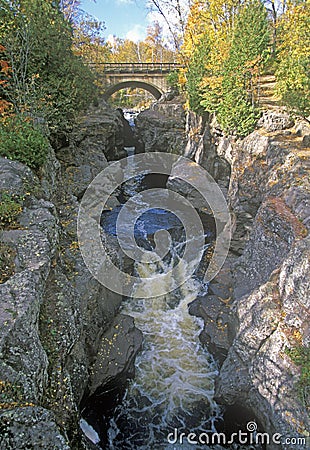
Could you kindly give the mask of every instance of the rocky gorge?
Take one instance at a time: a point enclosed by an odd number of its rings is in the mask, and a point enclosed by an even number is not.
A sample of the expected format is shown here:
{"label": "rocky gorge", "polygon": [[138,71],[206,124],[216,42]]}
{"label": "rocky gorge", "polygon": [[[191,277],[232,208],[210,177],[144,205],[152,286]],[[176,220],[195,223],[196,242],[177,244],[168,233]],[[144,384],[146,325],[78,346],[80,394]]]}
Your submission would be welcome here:
{"label": "rocky gorge", "polygon": [[[199,297],[190,305],[190,313],[204,319],[204,329],[200,338],[217,360],[219,367],[215,392],[216,400],[229,411],[248,411],[247,419],[255,418],[268,434],[279,433],[287,439],[307,438],[309,430],[307,411],[309,404],[309,388],[300,385],[301,368],[291,357],[289,351],[309,345],[309,234],[310,220],[309,193],[309,127],[304,121],[292,121],[286,112],[267,111],[263,114],[256,131],[242,140],[229,136],[223,136],[214,118],[198,116],[191,112],[185,112],[179,98],[155,104],[137,117],[136,130],[145,152],[164,151],[182,155],[202,165],[216,180],[227,200],[233,220],[233,232],[229,255],[223,268],[210,283],[208,294]],[[12,269],[9,277],[0,285],[1,299],[1,360],[0,449],[40,448],[59,449],[97,448],[79,430],[80,410],[84,398],[107,386],[118,385],[134,372],[134,360],[142,344],[142,337],[132,318],[120,312],[122,298],[99,284],[89,273],[78,250],[76,225],[79,203],[89,183],[110,161],[125,157],[122,117],[103,103],[90,109],[79,121],[67,140],[50,150],[48,159],[40,173],[34,173],[24,165],[1,158],[0,163],[0,190],[22,200],[22,210],[15,223],[0,231],[1,251],[10,255]],[[194,192],[170,179],[167,186],[183,194],[202,208]],[[305,449],[305,443],[294,445],[283,440],[280,445],[271,442],[268,448]],[[113,208],[120,203],[115,195],[108,206]]]}
{"label": "rocky gorge", "polygon": [[[233,218],[233,232],[229,255],[223,268],[210,284],[208,295],[196,301],[192,308],[192,313],[202,316],[206,324],[201,338],[219,358],[221,368],[217,379],[215,396],[220,403],[234,407],[238,412],[247,406],[269,433],[278,433],[288,437],[286,445],[282,440],[283,448],[298,448],[291,444],[290,437],[308,436],[309,424],[308,420],[309,394],[307,387],[299,387],[300,367],[293,363],[287,350],[309,345],[309,219],[309,170],[308,125],[301,122],[293,123],[286,113],[269,111],[262,116],[258,129],[241,141],[219,135],[216,124],[199,125],[200,133],[197,148],[193,156],[202,164],[207,164],[208,169],[224,188]],[[231,172],[227,185],[227,161]],[[280,448],[275,443],[267,448]],[[205,162],[202,157],[210,159]],[[305,443],[299,448],[305,448]]]}
{"label": "rocky gorge", "polygon": [[[293,121],[284,110],[273,111],[264,111],[255,131],[242,140],[223,135],[215,119],[207,116],[201,117],[189,112],[186,117],[185,131],[187,139],[183,155],[202,165],[214,177],[227,199],[232,216],[233,228],[231,243],[227,260],[218,275],[211,281],[207,295],[197,299],[190,306],[190,312],[203,318],[205,325],[200,338],[219,361],[220,371],[216,381],[215,398],[238,415],[247,409],[270,435],[280,433],[283,437],[281,444],[271,442],[267,448],[304,448],[308,445],[302,439],[298,447],[298,436],[309,440],[309,387],[300,384],[301,368],[293,362],[288,354],[295,349],[309,346],[309,306],[310,297],[309,268],[309,236],[310,218],[309,195],[309,124],[300,120]],[[196,195],[178,183],[177,189],[194,202]],[[303,364],[308,367],[309,353],[305,357]],[[173,179],[168,186],[173,189]],[[184,120],[184,114],[179,120]]]}

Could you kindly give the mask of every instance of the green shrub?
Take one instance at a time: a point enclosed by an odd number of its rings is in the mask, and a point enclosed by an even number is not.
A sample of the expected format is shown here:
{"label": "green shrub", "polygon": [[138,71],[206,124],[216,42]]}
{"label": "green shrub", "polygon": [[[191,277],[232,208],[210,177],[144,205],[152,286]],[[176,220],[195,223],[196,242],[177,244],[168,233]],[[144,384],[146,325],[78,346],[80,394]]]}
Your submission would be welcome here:
{"label": "green shrub", "polygon": [[169,86],[170,87],[174,89],[178,89],[179,85],[179,72],[177,71],[173,71],[169,73],[167,77],[167,82]]}
{"label": "green shrub", "polygon": [[307,401],[307,396],[309,395],[310,383],[310,348],[301,345],[290,349],[286,349],[286,353],[292,360],[296,365],[300,367],[300,377],[298,385],[300,396],[303,401]]}
{"label": "green shrub", "polygon": [[10,226],[15,223],[18,216],[22,210],[22,201],[18,198],[4,192],[0,194],[0,229],[5,227]]}
{"label": "green shrub", "polygon": [[37,168],[43,164],[47,153],[48,143],[47,139],[32,123],[28,121],[22,116],[13,116],[2,121],[0,129],[0,156],[6,157],[10,159],[18,161],[27,165],[32,168]]}
{"label": "green shrub", "polygon": [[247,98],[246,92],[242,89],[234,88],[232,87],[230,91],[226,90],[225,95],[221,103],[219,104],[217,117],[222,127],[226,132],[235,133],[240,136],[245,136],[253,131],[257,120],[259,116],[257,111]]}

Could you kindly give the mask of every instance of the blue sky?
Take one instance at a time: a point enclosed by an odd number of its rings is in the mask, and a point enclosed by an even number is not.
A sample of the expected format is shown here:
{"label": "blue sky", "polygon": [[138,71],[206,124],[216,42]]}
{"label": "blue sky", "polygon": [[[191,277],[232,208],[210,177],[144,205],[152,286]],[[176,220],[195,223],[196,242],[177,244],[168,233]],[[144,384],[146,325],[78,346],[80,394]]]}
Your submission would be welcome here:
{"label": "blue sky", "polygon": [[106,29],[104,34],[107,39],[112,36],[115,35],[122,38],[128,38],[135,41],[144,39],[146,35],[146,29],[150,22],[148,18],[148,11],[146,7],[146,0],[96,0],[96,3],[92,0],[82,0],[81,5],[83,10],[94,16],[101,21],[105,22]]}

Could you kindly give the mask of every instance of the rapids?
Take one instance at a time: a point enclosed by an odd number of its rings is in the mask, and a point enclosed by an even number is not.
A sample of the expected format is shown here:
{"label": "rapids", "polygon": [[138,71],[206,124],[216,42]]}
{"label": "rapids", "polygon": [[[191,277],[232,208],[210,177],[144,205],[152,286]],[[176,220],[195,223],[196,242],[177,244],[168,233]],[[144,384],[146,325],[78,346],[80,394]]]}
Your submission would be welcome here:
{"label": "rapids", "polygon": [[[175,428],[188,432],[199,432],[214,431],[214,421],[219,415],[219,409],[213,400],[214,379],[217,372],[216,367],[211,357],[199,342],[198,338],[203,323],[188,314],[188,304],[195,299],[200,289],[199,281],[192,278],[178,289],[164,296],[156,296],[156,288],[153,298],[145,299],[128,298],[123,307],[123,312],[134,317],[136,326],[143,331],[144,339],[143,349],[136,361],[136,376],[129,386],[123,401],[117,408],[109,430],[110,449],[169,449],[167,435]],[[141,263],[137,269],[141,276],[156,277],[157,273],[155,265],[147,267]],[[138,285],[135,289],[144,289]]]}

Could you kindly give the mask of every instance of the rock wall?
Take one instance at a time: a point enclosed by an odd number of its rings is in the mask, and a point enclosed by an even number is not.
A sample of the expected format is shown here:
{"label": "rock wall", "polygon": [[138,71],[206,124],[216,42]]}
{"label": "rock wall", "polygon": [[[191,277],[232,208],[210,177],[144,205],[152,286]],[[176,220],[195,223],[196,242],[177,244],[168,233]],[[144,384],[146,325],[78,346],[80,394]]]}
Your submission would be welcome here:
{"label": "rock wall", "polygon": [[186,141],[185,124],[186,116],[182,101],[178,97],[168,101],[160,101],[155,103],[147,110],[140,113],[136,119],[136,132],[139,138],[144,144],[144,152],[165,152],[182,155]]}
{"label": "rock wall", "polygon": [[[268,448],[306,448],[305,444],[290,445],[285,443],[286,438],[308,437],[309,424],[307,412],[309,405],[309,392],[299,386],[300,369],[287,354],[289,349],[309,346],[309,308],[310,304],[309,259],[309,239],[310,217],[309,194],[309,150],[307,137],[310,131],[306,123],[293,123],[286,113],[266,112],[259,123],[260,128],[242,140],[221,136],[208,121],[195,117],[191,118],[191,124],[200,126],[198,135],[193,128],[186,151],[189,156],[198,162],[204,161],[204,165],[214,176],[214,162],[217,158],[230,164],[231,173],[227,196],[234,224],[230,253],[224,267],[210,285],[209,295],[198,299],[191,312],[204,318],[205,328],[201,337],[222,364],[216,387],[216,399],[224,405],[238,405],[240,412],[244,408],[249,408],[269,433],[282,433],[282,445],[269,444]],[[227,176],[226,164],[216,175],[221,184]]]}
{"label": "rock wall", "polygon": [[[121,123],[119,114],[102,105],[81,118],[70,137],[66,147],[58,148],[55,153],[50,147],[46,165],[38,175],[20,163],[0,158],[0,191],[23,200],[22,211],[15,224],[0,231],[0,245],[11,248],[14,256],[14,273],[0,287],[0,448],[8,450],[29,448],[38,449],[69,449],[90,448],[78,426],[79,415],[78,408],[84,394],[95,389],[114,377],[115,382],[131,372],[135,356],[141,345],[141,334],[135,328],[131,319],[118,313],[121,300],[120,296],[107,290],[92,277],[85,265],[79,252],[76,234],[76,219],[80,199],[89,183],[107,164],[107,159],[116,159],[124,154],[121,133]],[[111,333],[116,340],[122,355],[112,353],[107,362],[104,347],[107,338]],[[103,370],[100,362],[103,357],[108,369]]]}

